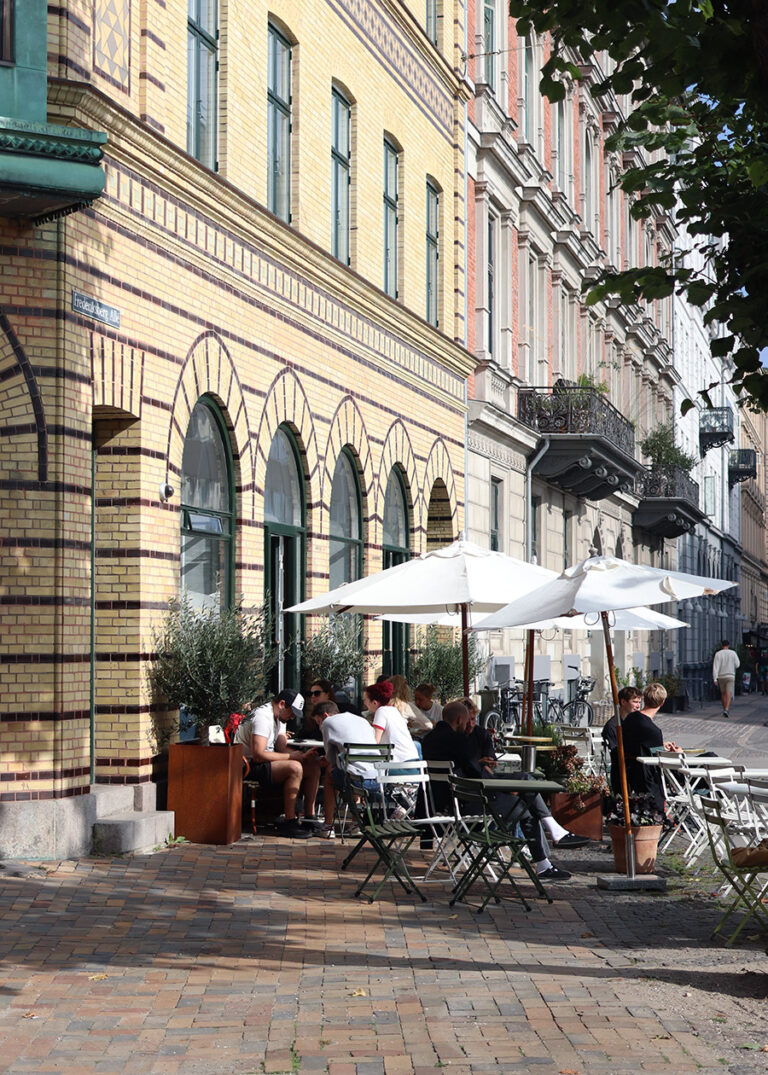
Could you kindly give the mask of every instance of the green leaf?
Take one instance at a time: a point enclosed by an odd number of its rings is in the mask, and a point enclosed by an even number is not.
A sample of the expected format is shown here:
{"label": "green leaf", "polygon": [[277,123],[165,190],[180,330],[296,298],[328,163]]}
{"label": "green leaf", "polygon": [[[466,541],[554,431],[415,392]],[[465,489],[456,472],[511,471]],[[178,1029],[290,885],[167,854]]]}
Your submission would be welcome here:
{"label": "green leaf", "polygon": [[686,399],[681,402],[680,410],[681,416],[685,416],[688,412],[695,408],[695,404],[691,399]]}
{"label": "green leaf", "polygon": [[757,188],[764,186],[768,181],[768,159],[759,159],[749,164],[747,171],[752,184]]}

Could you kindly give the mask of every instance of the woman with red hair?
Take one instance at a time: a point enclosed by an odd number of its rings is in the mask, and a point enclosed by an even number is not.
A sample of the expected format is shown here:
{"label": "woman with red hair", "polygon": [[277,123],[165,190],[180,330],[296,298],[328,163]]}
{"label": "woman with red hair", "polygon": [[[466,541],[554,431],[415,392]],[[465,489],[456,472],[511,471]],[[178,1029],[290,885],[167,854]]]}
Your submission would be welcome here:
{"label": "woman with red hair", "polygon": [[397,708],[390,704],[393,692],[392,682],[384,682],[372,684],[365,688],[363,696],[365,707],[371,715],[373,728],[377,743],[391,744],[393,749],[392,762],[398,762],[414,760],[418,758],[417,749],[411,736],[406,721]]}

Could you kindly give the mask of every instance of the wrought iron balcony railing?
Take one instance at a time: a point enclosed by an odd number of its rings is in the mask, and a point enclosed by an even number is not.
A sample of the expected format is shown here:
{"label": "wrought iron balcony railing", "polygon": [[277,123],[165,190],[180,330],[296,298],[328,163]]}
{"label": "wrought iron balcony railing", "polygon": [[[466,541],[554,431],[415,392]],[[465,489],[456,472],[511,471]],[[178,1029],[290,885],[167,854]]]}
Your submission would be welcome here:
{"label": "wrought iron balcony railing", "polygon": [[659,498],[685,501],[697,508],[699,504],[699,486],[680,466],[661,466],[647,468],[638,478],[636,484],[636,493],[643,498]]}
{"label": "wrought iron balcony railing", "polygon": [[729,406],[701,410],[700,414],[699,429],[700,448],[702,455],[711,448],[733,442],[734,438],[734,420],[733,409]]}
{"label": "wrought iron balcony railing", "polygon": [[544,435],[555,435],[559,434],[603,437],[630,457],[634,457],[635,449],[634,427],[608,400],[602,392],[590,387],[558,385],[554,388],[540,387],[518,389],[518,418],[522,423]]}
{"label": "wrought iron balcony railing", "polygon": [[737,449],[731,451],[729,455],[729,482],[731,486],[757,477],[757,452],[753,449]]}

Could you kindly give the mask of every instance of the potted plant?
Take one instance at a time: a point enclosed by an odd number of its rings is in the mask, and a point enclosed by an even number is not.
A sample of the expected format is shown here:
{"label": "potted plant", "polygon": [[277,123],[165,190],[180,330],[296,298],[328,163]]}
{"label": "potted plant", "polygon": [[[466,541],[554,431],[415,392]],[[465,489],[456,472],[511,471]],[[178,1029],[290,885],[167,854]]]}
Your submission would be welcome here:
{"label": "potted plant", "polygon": [[[449,629],[430,626],[426,628],[425,639],[412,666],[410,680],[415,683],[428,682],[434,685],[442,703],[449,698],[454,698],[463,694],[463,661],[461,643],[451,640],[446,641],[444,636]],[[471,683],[484,668],[484,662],[478,651],[476,636],[472,633],[468,639],[469,659],[469,679]]]}
{"label": "potted plant", "polygon": [[553,817],[562,825],[570,831],[594,840],[602,840],[603,800],[608,791],[604,776],[588,773],[585,769],[585,759],[579,755],[577,747],[571,744],[559,744],[553,751],[540,753],[537,759],[539,766],[545,777],[563,784],[564,791],[551,794],[550,807]]}
{"label": "potted plant", "polygon": [[349,615],[335,615],[325,619],[314,633],[302,641],[302,665],[305,687],[320,679],[328,680],[335,688],[347,691],[351,696],[360,688],[362,679],[370,660],[364,653],[360,617]]}
{"label": "potted plant", "polygon": [[[646,874],[653,873],[655,868],[658,843],[663,827],[664,815],[657,807],[652,796],[645,794],[629,797],[631,830],[634,837],[635,869],[636,874]],[[615,801],[614,809],[607,816],[607,824],[612,843],[616,873],[627,874],[626,848],[626,832],[623,802],[619,799]]]}
{"label": "potted plant", "polygon": [[162,623],[153,633],[154,653],[148,676],[154,698],[163,697],[171,708],[185,707],[201,736],[198,743],[172,743],[169,748],[168,781],[168,808],[175,812],[175,833],[199,843],[230,843],[241,837],[242,747],[224,742],[220,745],[209,745],[211,728],[224,729],[233,714],[241,714],[249,703],[258,703],[265,698],[275,658],[268,615],[264,609],[246,613],[241,603],[224,611],[212,606],[195,607],[187,593],[179,600],[171,601]]}
{"label": "potted plant", "polygon": [[667,713],[680,712],[685,709],[685,697],[683,689],[683,685],[682,676],[679,669],[676,669],[671,672],[662,674],[658,677],[658,681],[664,686],[667,692],[667,698],[661,707],[661,712]]}
{"label": "potted plant", "polygon": [[663,423],[649,431],[639,446],[643,454],[650,460],[651,466],[655,469],[670,469],[678,466],[688,476],[697,461],[695,457],[687,453],[675,443],[674,428],[671,423]]}

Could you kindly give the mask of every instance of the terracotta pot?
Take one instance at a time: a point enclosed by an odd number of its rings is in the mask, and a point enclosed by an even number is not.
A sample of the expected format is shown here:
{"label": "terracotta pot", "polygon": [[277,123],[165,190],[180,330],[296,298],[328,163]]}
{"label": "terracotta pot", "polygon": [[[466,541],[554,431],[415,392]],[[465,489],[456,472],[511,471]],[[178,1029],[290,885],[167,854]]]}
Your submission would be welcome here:
{"label": "terracotta pot", "polygon": [[197,843],[230,844],[240,839],[242,830],[242,763],[243,751],[241,745],[201,745],[197,743],[172,744],[169,749],[168,778],[168,809],[175,812],[175,834]]}
{"label": "terracotta pot", "polygon": [[603,820],[602,809],[602,795],[598,792],[583,796],[558,791],[551,796],[550,805],[551,812],[556,821],[571,832],[595,840],[601,840]]}
{"label": "terracotta pot", "polygon": [[[644,826],[633,826],[635,858],[635,874],[646,874],[653,873],[655,869],[658,842],[662,831],[662,825],[648,825]],[[609,825],[609,831],[612,842],[616,873],[627,874],[626,860],[625,827],[621,826]]]}

